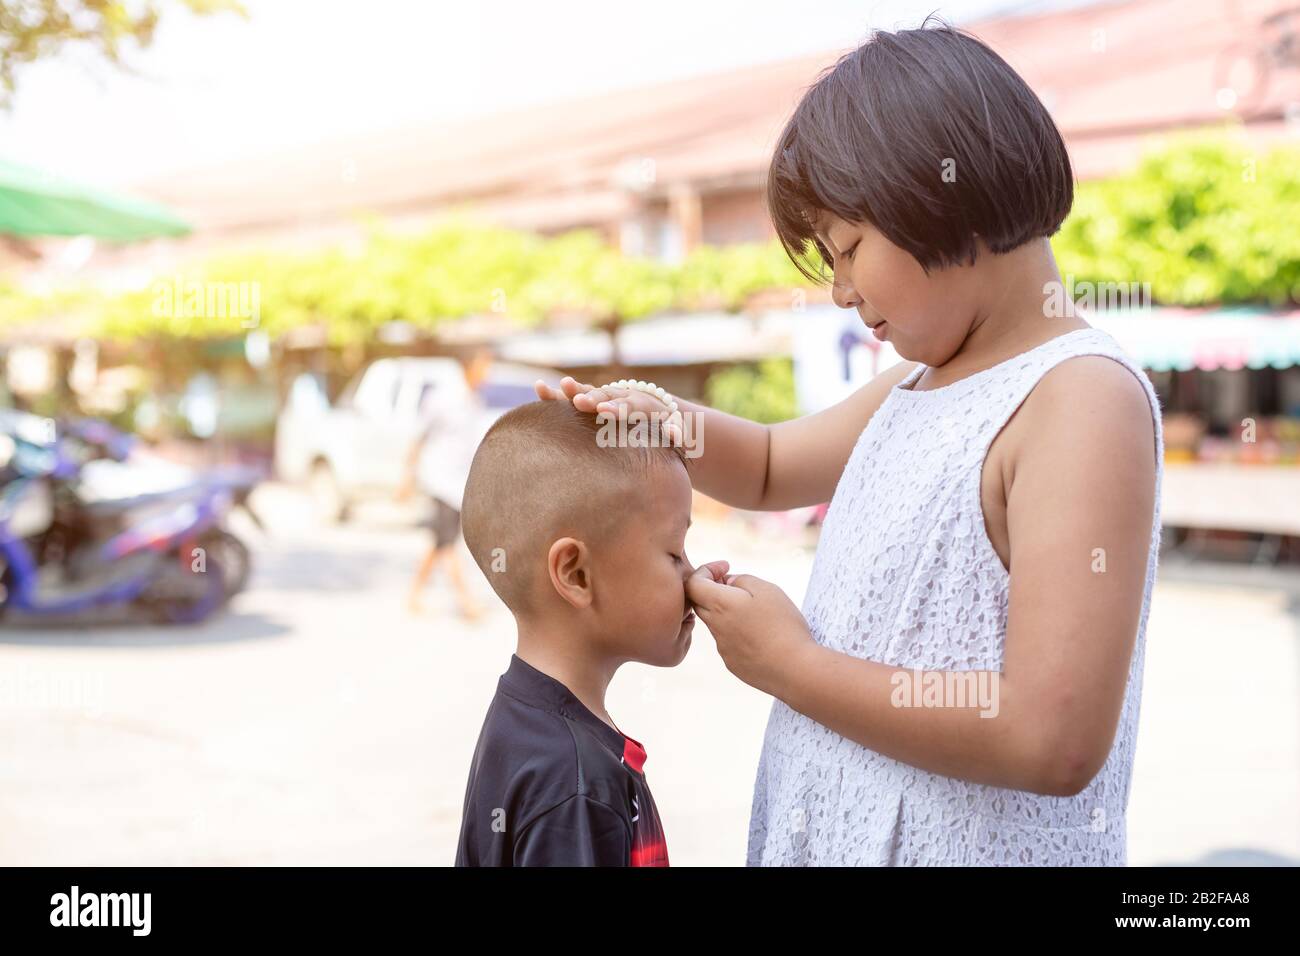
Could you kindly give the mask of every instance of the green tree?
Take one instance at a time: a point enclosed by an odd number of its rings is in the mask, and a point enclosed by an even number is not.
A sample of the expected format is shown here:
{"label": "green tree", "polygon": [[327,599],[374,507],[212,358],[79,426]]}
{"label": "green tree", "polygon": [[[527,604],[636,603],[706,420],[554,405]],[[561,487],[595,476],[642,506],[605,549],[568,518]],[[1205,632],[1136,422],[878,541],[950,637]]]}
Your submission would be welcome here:
{"label": "green tree", "polygon": [[1084,282],[1150,283],[1152,296],[1157,303],[1186,306],[1242,304],[1267,304],[1277,307],[1300,302],[1300,180],[1300,149],[1278,148],[1267,152],[1219,133],[1176,138],[1145,156],[1134,170],[1111,178],[1079,185],[1074,210],[1052,243],[1062,272]]}
{"label": "green tree", "polygon": [[710,376],[705,386],[706,400],[711,407],[761,423],[773,423],[794,419],[798,414],[792,360],[773,356],[752,365],[739,365],[717,372]]}
{"label": "green tree", "polygon": [[693,251],[682,266],[678,282],[678,302],[686,309],[719,308],[729,312],[741,311],[755,294],[777,288],[797,288],[809,285],[776,241],[765,243],[748,243],[723,246],[701,246]]}
{"label": "green tree", "polygon": [[[618,326],[663,312],[715,308],[739,311],[756,292],[803,283],[776,243],[697,250],[682,267],[618,253],[594,231],[580,230],[549,238],[455,217],[419,234],[396,233],[375,225],[359,244],[293,253],[245,253],[216,257],[176,275],[160,275],[145,289],[100,300],[95,332],[110,338],[216,338],[243,335],[249,317],[220,306],[256,295],[255,325],[274,339],[299,326],[320,325],[333,345],[356,345],[371,341],[384,323],[399,321],[431,333],[441,324],[474,314],[499,313],[527,328],[567,315],[607,331],[617,341]],[[7,314],[31,318],[41,312],[41,302],[28,302]]]}
{"label": "green tree", "polygon": [[566,313],[587,316],[593,325],[607,332],[613,345],[612,365],[621,365],[616,329],[625,322],[634,321],[673,307],[677,299],[676,270],[669,265],[647,258],[625,256],[611,247],[593,230],[576,230],[544,242],[536,251],[529,277],[521,289],[517,301],[509,304],[508,313],[529,322]]}
{"label": "green tree", "polygon": [[[65,46],[89,47],[116,67],[128,69],[125,57],[128,48],[144,49],[152,43],[164,5],[156,0],[129,2],[122,0],[0,0],[0,108],[11,109],[19,69],[56,53]],[[197,15],[206,15],[218,12],[234,12],[247,16],[239,0],[176,0],[176,4]]]}

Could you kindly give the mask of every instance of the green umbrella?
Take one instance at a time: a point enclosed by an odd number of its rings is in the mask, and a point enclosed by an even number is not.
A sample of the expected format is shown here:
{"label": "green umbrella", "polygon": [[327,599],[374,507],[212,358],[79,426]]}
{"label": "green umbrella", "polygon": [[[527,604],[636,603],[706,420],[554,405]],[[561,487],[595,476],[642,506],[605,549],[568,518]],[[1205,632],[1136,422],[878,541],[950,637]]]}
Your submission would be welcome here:
{"label": "green umbrella", "polygon": [[0,233],[21,236],[69,236],[86,235],[113,241],[127,241],[188,234],[192,228],[164,207],[144,201],[117,196],[84,187],[11,162],[0,160]]}

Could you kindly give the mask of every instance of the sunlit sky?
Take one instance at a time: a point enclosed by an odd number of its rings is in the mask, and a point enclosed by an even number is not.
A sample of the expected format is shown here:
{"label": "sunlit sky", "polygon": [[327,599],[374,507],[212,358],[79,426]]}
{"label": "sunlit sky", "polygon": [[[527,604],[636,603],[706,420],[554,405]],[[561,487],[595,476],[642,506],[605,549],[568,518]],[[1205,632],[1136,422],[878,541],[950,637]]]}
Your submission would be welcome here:
{"label": "sunlit sky", "polygon": [[1042,11],[1067,3],[1005,0],[816,0],[808,4],[779,0],[659,0],[632,3],[613,0],[515,0],[487,3],[404,0],[244,0],[249,19],[226,15],[197,19],[180,7],[168,8],[152,48],[129,55],[135,74],[127,75],[82,51],[70,51],[22,70],[13,111],[0,116],[0,156],[95,184],[126,183],[235,158],[271,154],[283,147],[651,83],[854,45],[873,27],[910,27],[933,11],[958,24],[993,14]]}

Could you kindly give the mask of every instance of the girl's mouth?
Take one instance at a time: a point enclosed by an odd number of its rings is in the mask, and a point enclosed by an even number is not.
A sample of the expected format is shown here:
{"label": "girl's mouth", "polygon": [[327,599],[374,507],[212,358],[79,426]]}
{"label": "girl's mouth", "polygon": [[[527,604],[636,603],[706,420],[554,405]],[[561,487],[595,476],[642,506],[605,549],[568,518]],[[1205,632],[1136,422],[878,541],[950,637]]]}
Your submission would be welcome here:
{"label": "girl's mouth", "polygon": [[872,328],[872,334],[880,341],[885,341],[888,329],[887,323],[882,321]]}

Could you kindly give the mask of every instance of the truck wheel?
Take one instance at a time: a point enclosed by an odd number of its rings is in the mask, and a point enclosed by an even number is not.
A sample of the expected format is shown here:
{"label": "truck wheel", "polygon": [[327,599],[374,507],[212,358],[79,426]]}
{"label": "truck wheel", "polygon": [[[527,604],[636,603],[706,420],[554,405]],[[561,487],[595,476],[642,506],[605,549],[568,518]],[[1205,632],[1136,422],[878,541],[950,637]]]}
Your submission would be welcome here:
{"label": "truck wheel", "polygon": [[347,503],[331,467],[327,462],[321,461],[314,465],[309,477],[309,489],[317,519],[326,524],[336,524],[346,519]]}

